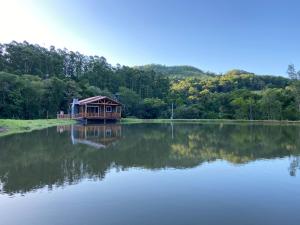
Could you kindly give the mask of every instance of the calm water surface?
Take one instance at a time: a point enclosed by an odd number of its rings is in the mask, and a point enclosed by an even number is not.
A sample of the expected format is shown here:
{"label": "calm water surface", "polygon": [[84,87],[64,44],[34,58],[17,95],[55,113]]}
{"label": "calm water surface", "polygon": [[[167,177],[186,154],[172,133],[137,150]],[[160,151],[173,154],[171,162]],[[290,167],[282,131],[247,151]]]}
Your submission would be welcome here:
{"label": "calm water surface", "polygon": [[138,124],[136,125],[97,125],[60,127],[0,138],[0,225],[87,225],[102,224],[115,225],[170,224],[174,225],[211,224],[241,225],[300,224],[300,126],[240,125],[208,124],[204,125],[182,124]]}

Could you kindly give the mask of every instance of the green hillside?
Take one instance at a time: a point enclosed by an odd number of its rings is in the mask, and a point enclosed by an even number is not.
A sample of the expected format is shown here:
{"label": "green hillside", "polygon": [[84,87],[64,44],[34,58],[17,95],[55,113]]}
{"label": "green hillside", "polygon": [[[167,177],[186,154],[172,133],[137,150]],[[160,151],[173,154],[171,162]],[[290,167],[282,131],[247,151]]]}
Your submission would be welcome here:
{"label": "green hillside", "polygon": [[213,73],[205,72],[202,70],[192,66],[183,65],[179,66],[169,66],[158,64],[147,64],[149,65],[137,66],[135,67],[141,70],[150,71],[152,70],[156,72],[167,76],[173,78],[179,78],[194,77],[201,78],[199,77],[204,77],[215,76],[215,74]]}

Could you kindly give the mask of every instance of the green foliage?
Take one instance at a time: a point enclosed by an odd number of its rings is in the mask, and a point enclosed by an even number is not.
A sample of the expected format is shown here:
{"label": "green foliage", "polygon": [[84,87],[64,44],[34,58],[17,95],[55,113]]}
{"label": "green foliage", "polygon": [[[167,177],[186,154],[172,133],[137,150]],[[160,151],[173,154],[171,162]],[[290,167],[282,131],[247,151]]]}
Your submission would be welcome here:
{"label": "green foliage", "polygon": [[162,74],[164,76],[166,76],[172,78],[181,78],[192,77],[196,77],[201,78],[199,77],[205,78],[211,76],[215,76],[215,74],[209,72],[205,72],[197,68],[190,66],[168,66],[157,64],[149,64],[147,65],[135,67],[141,70],[148,71],[154,71],[154,72]]}
{"label": "green foliage", "polygon": [[156,98],[148,98],[144,99],[141,110],[141,117],[144,118],[148,119],[153,118],[162,118],[167,116],[166,109],[167,111],[167,105],[163,100]]}
{"label": "green foliage", "polygon": [[185,106],[187,105],[184,105],[177,107],[175,111],[175,119],[189,119],[200,118],[200,111],[197,105]]}
{"label": "green foliage", "polygon": [[246,71],[244,70],[234,69],[229,71],[224,75],[228,76],[232,76],[246,74],[250,74],[254,75],[255,74]]}
{"label": "green foliage", "polygon": [[133,68],[122,66],[113,67],[108,63],[104,57],[94,56],[86,56],[79,53],[70,51],[66,49],[56,49],[52,45],[49,50],[38,45],[33,45],[26,42],[21,43],[13,42],[12,43],[0,45],[0,70],[3,71],[0,75],[0,110],[0,117],[7,118],[37,118],[54,117],[59,110],[69,111],[69,102],[74,98],[84,98],[97,95],[103,95],[111,97],[120,96],[122,102],[125,106],[125,115],[138,115],[138,110],[145,98],[158,98],[162,99],[169,95],[170,80],[152,71],[143,71]]}
{"label": "green foliage", "polygon": [[259,76],[243,70],[232,70],[222,75],[217,75],[188,66],[174,66],[170,67],[153,64],[134,68],[118,65],[114,67],[108,63],[104,57],[94,56],[87,56],[64,49],[56,49],[52,45],[49,49],[27,43],[12,42],[8,44],[0,44],[0,71],[0,99],[0,118],[22,118],[26,119],[37,118],[55,117],[59,110],[69,111],[69,105],[73,98],[84,98],[97,95],[103,95],[118,99],[123,105],[123,117],[153,118],[169,118],[171,105],[174,104],[174,118],[221,119],[241,119],[258,120],[262,119],[279,120],[298,120],[300,116],[300,77],[293,64],[288,66],[288,73],[291,79],[273,76]]}
{"label": "green foliage", "polygon": [[139,109],[141,103],[141,99],[139,95],[135,92],[125,87],[121,87],[119,91],[119,97],[121,104],[122,102],[123,110],[123,114],[125,114],[125,116],[132,116],[136,114],[133,112],[137,112]]}
{"label": "green foliage", "polygon": [[282,118],[282,103],[280,100],[281,90],[279,89],[267,89],[262,93],[262,97],[259,102],[261,108],[263,113],[263,118],[265,119],[278,120]]}
{"label": "green foliage", "polygon": [[287,73],[290,78],[290,79],[295,80],[297,80],[298,76],[297,78],[297,74],[294,64],[289,64],[291,65],[288,65]]}

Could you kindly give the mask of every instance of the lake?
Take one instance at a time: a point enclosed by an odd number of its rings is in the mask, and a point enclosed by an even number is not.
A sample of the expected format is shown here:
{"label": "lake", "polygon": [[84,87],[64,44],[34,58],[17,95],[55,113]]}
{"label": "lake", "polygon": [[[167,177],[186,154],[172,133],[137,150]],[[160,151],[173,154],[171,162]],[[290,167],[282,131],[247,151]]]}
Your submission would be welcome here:
{"label": "lake", "polygon": [[186,225],[201,224],[250,225],[258,224],[265,225],[300,224],[300,126],[229,124],[174,124],[89,125],[85,126],[78,125],[56,127],[33,132],[13,135],[0,138],[0,225],[89,225],[100,224],[118,225],[179,224]]}

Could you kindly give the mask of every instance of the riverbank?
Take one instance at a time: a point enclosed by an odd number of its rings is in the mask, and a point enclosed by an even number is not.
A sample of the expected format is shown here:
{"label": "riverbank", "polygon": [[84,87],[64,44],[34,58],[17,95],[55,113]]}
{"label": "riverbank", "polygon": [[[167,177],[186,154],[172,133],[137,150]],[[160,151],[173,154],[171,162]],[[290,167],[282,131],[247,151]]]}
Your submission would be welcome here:
{"label": "riverbank", "polygon": [[76,123],[76,121],[74,120],[70,120],[50,119],[45,119],[29,120],[25,120],[5,119],[0,119],[0,137],[3,136],[11,134],[19,133],[28,132],[35,130],[43,129],[49,127],[60,125],[67,125]]}
{"label": "riverbank", "polygon": [[179,123],[200,123],[198,124],[205,123],[215,123],[234,124],[250,124],[248,123],[255,124],[260,124],[289,125],[300,125],[300,121],[277,120],[242,120],[222,119],[148,119],[128,118],[122,118],[120,123],[122,124],[126,124],[147,123],[172,123],[170,122]]}
{"label": "riverbank", "polygon": [[[149,119],[127,118],[122,118],[119,124],[127,124],[150,123],[189,123],[200,124],[211,123],[234,124],[255,124],[260,125],[258,124],[273,125],[300,125],[300,121],[291,121],[281,120],[283,121],[275,120],[236,120],[214,119],[172,119],[174,120],[168,119]],[[77,122],[74,120],[50,119],[25,120],[5,119],[0,119],[0,137],[11,134],[19,133],[28,132],[54,126],[75,124]]]}

